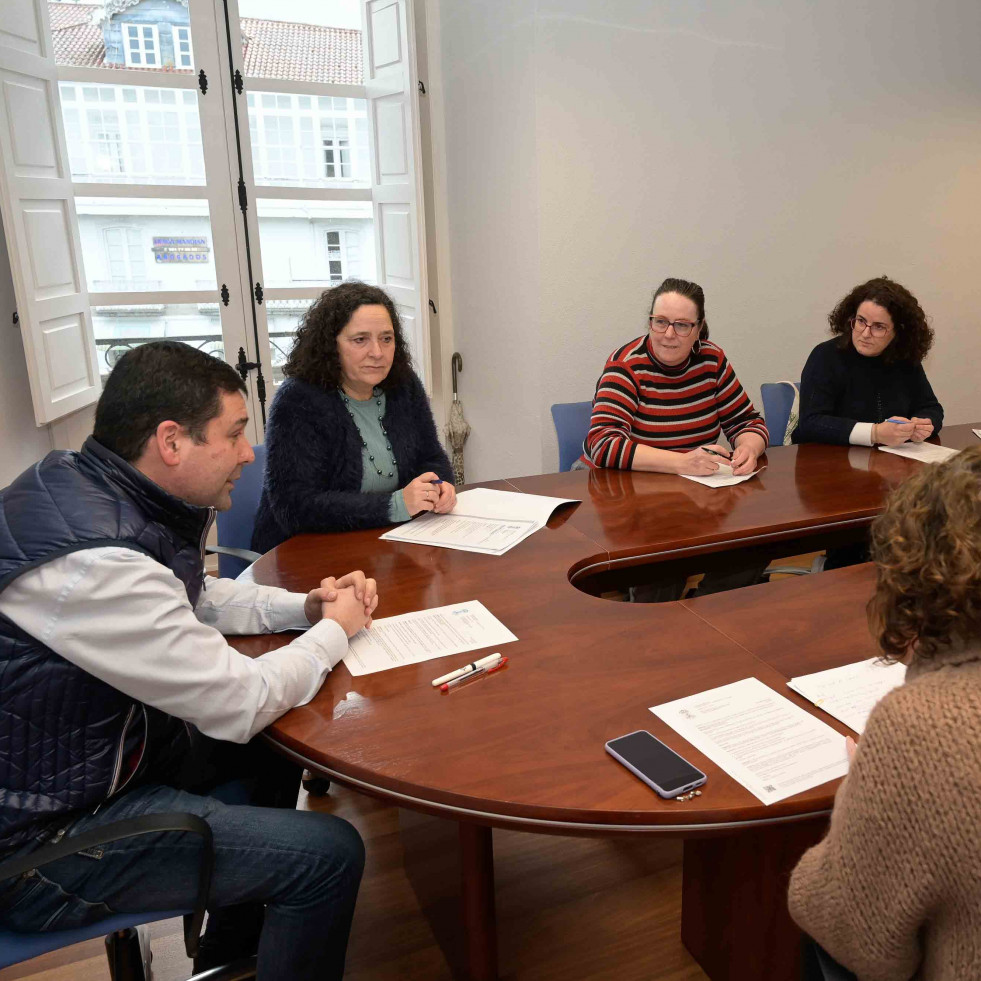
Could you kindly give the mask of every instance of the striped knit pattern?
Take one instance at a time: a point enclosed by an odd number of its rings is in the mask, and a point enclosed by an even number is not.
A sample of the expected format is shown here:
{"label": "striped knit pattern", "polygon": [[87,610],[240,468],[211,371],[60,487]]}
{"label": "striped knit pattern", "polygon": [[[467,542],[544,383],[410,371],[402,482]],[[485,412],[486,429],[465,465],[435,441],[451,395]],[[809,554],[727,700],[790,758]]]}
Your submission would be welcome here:
{"label": "striped knit pattern", "polygon": [[596,388],[589,430],[584,445],[583,461],[593,467],[631,469],[638,443],[660,449],[686,452],[717,441],[723,431],[731,444],[741,432],[756,432],[768,444],[768,431],[720,348],[710,341],[701,340],[698,353],[693,352],[686,362],[674,367],[664,366],[653,357],[646,334],[621,347],[610,356]]}

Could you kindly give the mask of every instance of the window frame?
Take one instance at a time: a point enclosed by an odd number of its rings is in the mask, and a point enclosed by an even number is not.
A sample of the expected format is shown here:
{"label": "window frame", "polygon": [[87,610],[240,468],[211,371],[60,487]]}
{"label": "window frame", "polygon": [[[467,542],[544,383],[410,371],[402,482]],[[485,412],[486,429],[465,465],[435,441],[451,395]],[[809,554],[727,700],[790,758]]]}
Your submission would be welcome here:
{"label": "window frame", "polygon": [[[162,70],[163,66],[161,57],[159,31],[157,24],[147,24],[129,21],[121,21],[120,25],[123,48],[124,62],[127,68]],[[129,31],[132,28],[137,30],[138,50],[144,60],[140,62],[132,61]],[[155,63],[150,64],[145,59],[147,52],[143,30],[149,30],[154,48]]]}
{"label": "window frame", "polygon": [[[186,25],[171,24],[171,32],[174,55],[174,65],[175,69],[193,70],[194,65],[194,57],[190,26]],[[187,44],[187,64],[183,64],[180,46],[183,42]],[[186,40],[179,37],[179,32],[184,32],[186,35]]]}

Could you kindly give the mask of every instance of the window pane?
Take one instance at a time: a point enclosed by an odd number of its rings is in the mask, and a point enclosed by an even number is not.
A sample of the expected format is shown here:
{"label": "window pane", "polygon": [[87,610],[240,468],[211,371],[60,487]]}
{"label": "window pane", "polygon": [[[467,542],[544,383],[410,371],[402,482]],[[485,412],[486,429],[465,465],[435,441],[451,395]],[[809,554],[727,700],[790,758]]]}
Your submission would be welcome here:
{"label": "window pane", "polygon": [[87,284],[90,292],[217,290],[212,234],[208,204],[204,200],[77,197],[76,205]]}
{"label": "window pane", "polygon": [[255,183],[262,186],[338,187],[368,187],[370,176],[366,101],[358,99],[331,99],[258,92],[248,108],[248,116]]}
{"label": "window pane", "polygon": [[[376,280],[371,202],[301,201],[258,199],[257,209],[265,288],[316,286],[327,286],[342,279],[356,279],[368,282]],[[332,267],[331,263],[338,263],[340,268]]]}
{"label": "window pane", "polygon": [[214,303],[188,304],[137,304],[122,306],[92,306],[92,316],[99,361],[100,373],[104,379],[121,356],[131,349],[149,341],[166,338],[182,341],[213,355],[224,358],[224,351],[218,301]]}
{"label": "window pane", "polygon": [[156,71],[193,72],[193,47],[187,3],[107,3],[103,0],[86,3],[49,2],[53,48],[56,64],[65,66],[106,69],[108,75],[112,70],[123,68]]}
{"label": "window pane", "polygon": [[283,380],[282,367],[292,349],[295,339],[295,332],[305,312],[315,300],[311,299],[272,300],[266,301],[271,358],[274,385],[280,384]]}
{"label": "window pane", "polygon": [[[69,116],[73,110],[62,104],[73,181],[82,182],[182,184],[205,185],[204,166],[196,92],[178,93],[174,90],[138,86],[96,85],[82,87],[83,102],[87,104],[81,116]],[[75,89],[71,84],[62,82],[58,90]],[[162,105],[173,107],[162,113],[157,107]]]}
{"label": "window pane", "polygon": [[[360,5],[356,2],[310,2],[284,5],[280,0],[240,0],[239,5],[241,35],[246,39],[244,64],[246,78],[271,78],[341,84],[363,85],[362,66]],[[286,19],[292,14],[295,19]]]}

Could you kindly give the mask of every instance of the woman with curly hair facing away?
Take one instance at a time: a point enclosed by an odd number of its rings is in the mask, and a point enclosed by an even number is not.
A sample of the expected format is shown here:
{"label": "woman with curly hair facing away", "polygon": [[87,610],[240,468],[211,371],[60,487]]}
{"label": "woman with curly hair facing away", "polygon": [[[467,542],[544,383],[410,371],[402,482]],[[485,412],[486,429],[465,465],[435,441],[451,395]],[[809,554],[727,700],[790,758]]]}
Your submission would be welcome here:
{"label": "woman with curly hair facing away", "polygon": [[286,377],[273,402],[266,430],[267,467],[251,546],[262,553],[297,533],[343,531],[400,522],[427,510],[446,514],[456,502],[451,465],[439,442],[427,396],[412,367],[396,307],[384,290],[358,282],[345,282],[324,292],[306,313],[296,334],[296,341],[283,370]]}
{"label": "woman with curly hair facing away", "polygon": [[814,442],[871,446],[878,444],[894,446],[910,440],[921,441],[940,431],[944,414],[921,365],[932,344],[933,332],[919,303],[906,288],[883,276],[855,287],[828,316],[833,338],[820,344],[810,354],[801,375],[799,424],[792,437],[794,443]]}
{"label": "woman with curly hair facing away", "polygon": [[974,447],[935,467],[925,467],[893,493],[883,514],[873,523],[872,550],[877,569],[877,588],[869,607],[870,626],[885,660],[907,663],[906,682],[874,707],[837,797],[827,837],[804,855],[790,879],[789,908],[799,926],[863,981],[906,979],[953,981],[981,977],[981,837],[978,833],[981,799],[981,447]]}

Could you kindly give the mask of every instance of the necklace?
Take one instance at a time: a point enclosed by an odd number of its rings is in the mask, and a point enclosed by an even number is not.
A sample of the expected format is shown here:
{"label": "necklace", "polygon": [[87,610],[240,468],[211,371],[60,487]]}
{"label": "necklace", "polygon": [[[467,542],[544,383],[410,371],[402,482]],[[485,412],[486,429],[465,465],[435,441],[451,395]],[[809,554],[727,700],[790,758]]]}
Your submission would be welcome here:
{"label": "necklace", "polygon": [[[378,389],[373,389],[372,395],[375,399],[375,403],[378,410],[377,416],[381,432],[386,444],[386,449],[391,457],[390,468],[387,473],[379,467],[374,455],[369,455],[369,462],[379,477],[394,477],[397,466],[397,461],[391,446],[389,437],[383,423],[383,400]],[[368,445],[357,418],[351,406],[351,401],[348,395],[342,390],[341,397],[358,430],[363,449],[367,451]]]}

